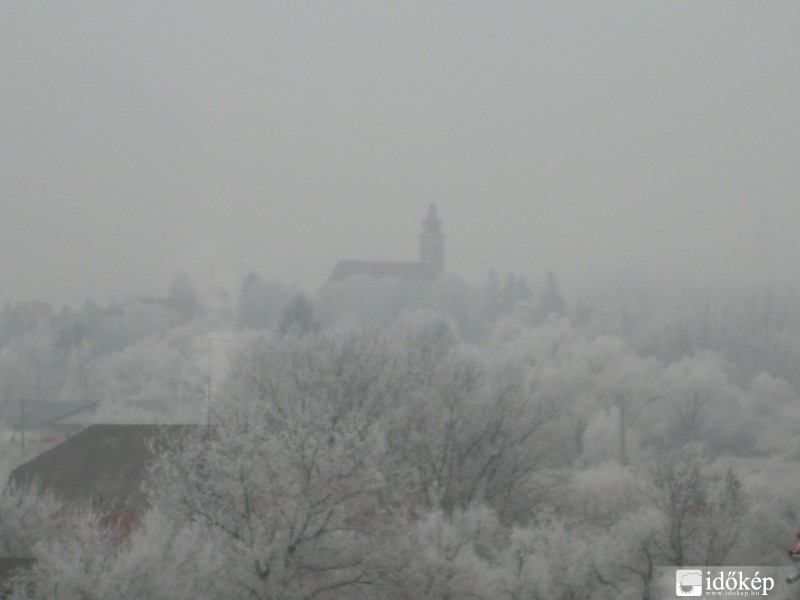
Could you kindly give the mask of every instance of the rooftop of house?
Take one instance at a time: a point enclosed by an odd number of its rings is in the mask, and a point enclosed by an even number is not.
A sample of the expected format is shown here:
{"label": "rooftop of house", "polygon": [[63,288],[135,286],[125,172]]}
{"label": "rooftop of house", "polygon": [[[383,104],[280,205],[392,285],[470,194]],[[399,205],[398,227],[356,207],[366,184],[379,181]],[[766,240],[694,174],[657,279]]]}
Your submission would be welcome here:
{"label": "rooftop of house", "polygon": [[6,403],[0,411],[0,416],[7,424],[15,429],[22,429],[23,419],[26,428],[37,427],[55,422],[85,410],[93,410],[99,403],[79,400],[39,400],[37,401],[28,401],[21,405],[17,403]]}
{"label": "rooftop of house", "polygon": [[36,484],[51,492],[58,498],[67,503],[86,504],[97,510],[112,511],[140,511],[147,507],[147,498],[142,486],[149,466],[159,451],[179,442],[197,429],[197,425],[92,425],[83,431],[13,470],[10,477],[11,481],[20,485]]}
{"label": "rooftop of house", "polygon": [[10,585],[13,578],[22,572],[31,568],[34,564],[34,560],[30,558],[0,557],[0,598],[10,597],[12,589]]}

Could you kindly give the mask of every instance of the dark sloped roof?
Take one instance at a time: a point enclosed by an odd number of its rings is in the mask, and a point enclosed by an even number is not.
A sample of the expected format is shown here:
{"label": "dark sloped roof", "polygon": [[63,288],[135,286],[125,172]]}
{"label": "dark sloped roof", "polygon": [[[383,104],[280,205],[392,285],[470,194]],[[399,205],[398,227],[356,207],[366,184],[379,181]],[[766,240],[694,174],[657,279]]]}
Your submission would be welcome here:
{"label": "dark sloped roof", "polygon": [[94,509],[113,511],[134,511],[146,508],[147,499],[142,489],[142,484],[148,465],[159,451],[171,443],[178,443],[198,428],[194,425],[92,425],[83,431],[12,471],[10,478],[12,482],[22,485],[36,483],[51,491],[63,501],[73,503],[89,503]]}
{"label": "dark sloped roof", "polygon": [[[26,402],[24,408],[24,416],[26,427],[38,427],[64,418],[84,410],[96,407],[98,403],[94,402],[65,400],[41,400]],[[15,429],[22,426],[22,411],[19,403],[10,403],[3,406],[2,416],[3,420]]]}
{"label": "dark sloped roof", "polygon": [[31,558],[20,558],[2,557],[0,560],[0,598],[5,598],[10,597],[12,579],[23,572],[32,568],[35,561]]}
{"label": "dark sloped roof", "polygon": [[336,265],[328,280],[328,283],[340,282],[357,275],[365,275],[376,279],[393,278],[408,282],[423,282],[431,280],[431,275],[420,262],[377,261],[355,260],[341,260]]}

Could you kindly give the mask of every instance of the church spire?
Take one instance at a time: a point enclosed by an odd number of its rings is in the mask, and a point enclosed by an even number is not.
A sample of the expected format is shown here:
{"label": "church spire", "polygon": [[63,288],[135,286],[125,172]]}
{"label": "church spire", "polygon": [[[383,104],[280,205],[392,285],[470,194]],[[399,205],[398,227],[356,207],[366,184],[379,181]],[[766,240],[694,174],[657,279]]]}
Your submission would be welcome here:
{"label": "church spire", "polygon": [[444,271],[444,244],[445,236],[441,231],[442,223],[438,215],[435,204],[431,203],[426,217],[422,223],[423,229],[419,237],[420,247],[420,262],[430,275],[435,276]]}

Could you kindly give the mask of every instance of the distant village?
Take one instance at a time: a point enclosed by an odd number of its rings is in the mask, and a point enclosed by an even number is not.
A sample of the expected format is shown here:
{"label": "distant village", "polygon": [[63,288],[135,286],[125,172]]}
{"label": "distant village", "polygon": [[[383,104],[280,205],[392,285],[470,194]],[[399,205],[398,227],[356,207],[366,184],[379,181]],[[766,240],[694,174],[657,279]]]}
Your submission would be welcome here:
{"label": "distant village", "polygon": [[513,600],[533,589],[548,590],[545,596],[593,599],[652,597],[661,583],[651,565],[770,563],[792,571],[786,550],[800,519],[794,505],[800,429],[800,294],[790,288],[683,289],[640,281],[613,282],[564,294],[555,274],[541,266],[539,280],[494,270],[477,286],[446,270],[444,225],[434,204],[423,217],[417,261],[339,260],[313,297],[252,272],[243,278],[236,298],[198,291],[184,272],[175,276],[164,296],[56,311],[41,301],[8,306],[0,313],[0,455],[7,485],[0,495],[0,597],[29,600],[222,598],[475,598]]}
{"label": "distant village", "polygon": [[[184,272],[175,276],[164,298],[138,298],[101,307],[88,300],[78,311],[66,307],[57,313],[47,302],[37,301],[5,306],[0,314],[0,371],[4,383],[0,408],[0,432],[7,468],[52,447],[92,424],[106,422],[201,422],[210,389],[221,383],[230,351],[240,332],[274,330],[281,334],[304,332],[354,317],[378,325],[388,325],[406,311],[423,308],[446,311],[457,322],[460,334],[477,342],[499,316],[511,313],[518,305],[538,314],[534,318],[565,314],[565,301],[552,271],[539,285],[536,299],[526,277],[491,270],[483,286],[474,288],[445,270],[445,236],[436,206],[431,203],[419,233],[419,258],[415,261],[339,260],[316,298],[310,298],[284,284],[249,273],[242,281],[239,299],[221,298],[222,292],[211,291],[209,296],[198,292]],[[207,342],[192,340],[196,347],[169,348],[166,334],[207,336]]]}

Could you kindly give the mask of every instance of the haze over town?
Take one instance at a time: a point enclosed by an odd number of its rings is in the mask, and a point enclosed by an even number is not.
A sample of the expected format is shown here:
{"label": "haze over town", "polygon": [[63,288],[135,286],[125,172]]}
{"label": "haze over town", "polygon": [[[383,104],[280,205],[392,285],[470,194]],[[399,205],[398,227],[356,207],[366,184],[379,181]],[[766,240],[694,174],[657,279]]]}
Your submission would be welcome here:
{"label": "haze over town", "polygon": [[5,4],[0,21],[0,124],[0,200],[3,210],[0,241],[3,301],[47,300],[55,306],[162,292],[176,271],[187,270],[200,287],[231,286],[250,270],[316,293],[337,258],[413,258],[419,217],[432,199],[437,202],[448,233],[448,270],[479,284],[492,266],[539,279],[553,268],[568,288],[622,273],[669,278],[743,282],[766,276],[795,283],[800,275],[795,225],[800,218],[798,83],[790,74],[800,72],[799,7],[792,2],[619,3],[401,3],[344,2],[331,5],[284,3],[95,3],[80,1],[63,5]]}
{"label": "haze over town", "polygon": [[4,4],[0,12],[0,593],[9,600],[454,600],[663,600],[712,589],[711,569],[735,592],[750,591],[727,565],[751,565],[776,599],[800,598],[800,479],[800,237],[799,3],[640,3],[339,2],[333,3],[77,2]]}

